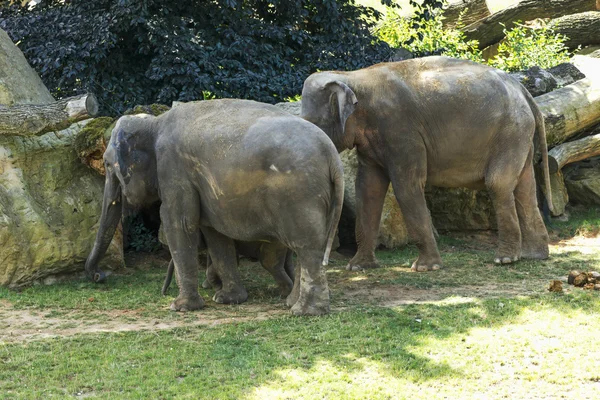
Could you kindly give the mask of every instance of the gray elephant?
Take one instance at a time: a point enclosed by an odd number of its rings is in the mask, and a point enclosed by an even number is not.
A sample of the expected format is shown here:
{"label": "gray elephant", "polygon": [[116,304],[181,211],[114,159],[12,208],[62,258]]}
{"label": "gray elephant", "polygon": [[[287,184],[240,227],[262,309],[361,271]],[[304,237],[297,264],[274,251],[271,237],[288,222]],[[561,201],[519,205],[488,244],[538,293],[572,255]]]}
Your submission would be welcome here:
{"label": "gray elephant", "polygon": [[[287,297],[291,292],[293,287],[294,277],[294,269],[292,257],[292,253],[288,248],[278,249],[274,249],[268,243],[260,242],[252,242],[234,241],[237,255],[246,257],[260,262],[264,269],[271,274],[278,285],[281,297]],[[215,271],[209,256],[207,256],[207,262],[206,279],[202,285],[205,288],[211,288],[220,289],[222,285],[222,281]],[[170,285],[174,271],[174,262],[172,258],[169,263],[166,276],[161,290],[161,294],[165,295]]]}
{"label": "gray elephant", "polygon": [[180,292],[170,308],[175,311],[198,310],[205,304],[198,292],[198,249],[200,234],[204,235],[215,270],[223,284],[212,299],[220,303],[240,303],[248,299],[237,270],[234,240],[261,241],[274,252],[288,248],[296,254],[298,266],[292,291],[285,301],[294,314],[323,314],[329,311],[329,291],[323,266],[327,264],[343,202],[343,171],[341,161],[331,140],[316,126],[270,105],[244,100],[227,99],[186,103],[157,117],[142,115],[120,117],[116,125],[104,156],[106,176],[102,214],[95,243],[86,263],[86,271],[97,280],[104,276],[97,268],[99,258],[106,250],[121,214],[121,191],[132,207],[144,199],[155,197],[161,201],[160,214],[169,248],[174,261]]}
{"label": "gray elephant", "polygon": [[390,182],[404,217],[410,238],[417,246],[419,254],[411,269],[417,271],[437,270],[443,265],[436,243],[424,195],[425,182],[442,187],[463,187],[488,190],[497,215],[499,243],[494,262],[504,264],[523,258],[544,259],[548,257],[548,235],[537,205],[533,165],[535,135],[542,155],[545,186],[550,188],[543,116],[532,97],[522,85],[502,71],[472,62],[444,57],[427,57],[392,63],[384,63],[352,72],[322,72],[313,74],[305,81],[302,94],[301,116],[324,130],[330,137],[339,151],[356,147],[359,162],[356,181],[357,216],[356,225],[357,253],[346,268],[353,270],[378,266],[374,253],[384,198]]}

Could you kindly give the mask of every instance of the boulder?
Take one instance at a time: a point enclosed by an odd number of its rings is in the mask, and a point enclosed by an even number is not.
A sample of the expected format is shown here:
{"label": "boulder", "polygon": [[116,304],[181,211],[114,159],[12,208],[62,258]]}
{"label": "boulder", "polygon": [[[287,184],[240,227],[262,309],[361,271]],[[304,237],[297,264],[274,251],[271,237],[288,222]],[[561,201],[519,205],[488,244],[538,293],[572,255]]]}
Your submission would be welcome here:
{"label": "boulder", "polygon": [[[103,178],[81,163],[74,145],[78,136],[91,120],[87,119],[67,127],[42,134],[37,134],[0,131],[0,261],[0,285],[16,287],[53,274],[83,269],[83,264],[93,244],[100,215],[103,191]],[[22,111],[28,105],[54,104],[55,102],[18,49],[10,41],[5,33],[0,30],[0,106],[15,107]],[[119,237],[112,244],[103,262],[104,267],[117,266],[123,263]]]}
{"label": "boulder", "polygon": [[569,198],[572,203],[589,206],[596,206],[600,205],[600,157],[595,157],[582,161],[567,165],[563,170],[565,177],[565,182]]}

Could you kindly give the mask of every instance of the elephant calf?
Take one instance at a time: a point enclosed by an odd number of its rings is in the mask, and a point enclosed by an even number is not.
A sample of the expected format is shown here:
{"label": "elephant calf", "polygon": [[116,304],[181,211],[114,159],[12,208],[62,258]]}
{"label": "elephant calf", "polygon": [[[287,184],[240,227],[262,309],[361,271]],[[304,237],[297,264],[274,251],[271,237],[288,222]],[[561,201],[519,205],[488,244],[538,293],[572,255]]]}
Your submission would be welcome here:
{"label": "elephant calf", "polygon": [[104,158],[106,177],[100,226],[95,243],[86,263],[87,274],[101,280],[103,275],[97,268],[99,258],[105,253],[120,217],[122,194],[133,208],[153,198],[161,201],[160,215],[180,287],[179,295],[170,308],[176,311],[197,310],[205,305],[198,292],[198,246],[201,232],[205,238],[215,270],[223,284],[212,299],[221,303],[241,303],[248,297],[238,275],[234,240],[264,243],[265,251],[274,252],[290,249],[297,255],[298,266],[292,291],[286,301],[293,314],[321,314],[329,312],[329,291],[323,265],[327,264],[343,202],[343,171],[341,161],[333,143],[317,126],[270,105],[244,100],[225,99],[186,103],[159,116],[141,115],[120,117],[113,131]]}

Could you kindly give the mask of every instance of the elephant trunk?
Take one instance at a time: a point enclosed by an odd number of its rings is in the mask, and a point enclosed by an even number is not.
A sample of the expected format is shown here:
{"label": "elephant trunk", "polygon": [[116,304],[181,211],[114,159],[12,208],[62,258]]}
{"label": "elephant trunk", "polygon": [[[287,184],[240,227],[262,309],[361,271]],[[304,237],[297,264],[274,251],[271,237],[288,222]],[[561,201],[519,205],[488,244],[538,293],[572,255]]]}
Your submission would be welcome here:
{"label": "elephant trunk", "polygon": [[107,171],[103,200],[102,211],[98,230],[93,248],[86,261],[85,269],[90,279],[96,282],[102,282],[105,278],[105,273],[98,268],[99,261],[103,257],[111,242],[122,214],[121,193],[119,181]]}

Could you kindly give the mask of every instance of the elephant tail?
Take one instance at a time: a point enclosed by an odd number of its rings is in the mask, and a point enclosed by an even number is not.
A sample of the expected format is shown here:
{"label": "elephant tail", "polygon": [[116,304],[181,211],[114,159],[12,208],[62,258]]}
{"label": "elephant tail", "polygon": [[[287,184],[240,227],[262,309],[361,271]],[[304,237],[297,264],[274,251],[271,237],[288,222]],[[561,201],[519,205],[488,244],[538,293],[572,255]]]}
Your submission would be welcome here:
{"label": "elephant tail", "polygon": [[530,108],[534,115],[536,127],[535,132],[542,157],[542,170],[544,177],[544,184],[546,188],[545,195],[548,207],[550,211],[554,210],[552,199],[552,191],[551,187],[548,157],[548,150],[545,127],[544,121],[544,117],[531,94],[522,85],[522,90],[530,107]]}
{"label": "elephant tail", "polygon": [[324,266],[328,265],[329,258],[335,237],[339,220],[341,216],[344,196],[344,180],[343,167],[341,161],[335,150],[330,160],[330,175],[332,182],[334,191],[329,212],[328,225],[328,235],[327,244],[322,264]]}

